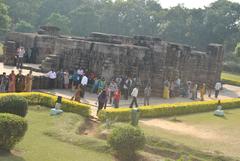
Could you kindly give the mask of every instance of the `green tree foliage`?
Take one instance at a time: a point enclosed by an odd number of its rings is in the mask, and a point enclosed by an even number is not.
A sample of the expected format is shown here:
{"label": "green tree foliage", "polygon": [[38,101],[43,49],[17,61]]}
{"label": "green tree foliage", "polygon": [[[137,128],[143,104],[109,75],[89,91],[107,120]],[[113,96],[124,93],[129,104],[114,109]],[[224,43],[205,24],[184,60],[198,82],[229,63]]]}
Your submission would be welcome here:
{"label": "green tree foliage", "polygon": [[240,57],[240,43],[238,43],[235,49],[235,53],[237,57]]}
{"label": "green tree foliage", "polygon": [[20,32],[25,32],[25,33],[29,32],[33,32],[34,30],[34,26],[28,22],[24,21],[25,20],[21,20],[16,24],[15,29],[15,31]]}
{"label": "green tree foliage", "polygon": [[0,2],[0,33],[4,33],[9,30],[10,25],[11,21],[11,19],[8,15],[8,8],[4,3],[3,4],[1,0]]}
{"label": "green tree foliage", "polygon": [[47,18],[46,23],[48,25],[58,26],[64,34],[70,34],[71,32],[70,23],[71,23],[70,19],[66,16],[62,15],[58,13],[53,13]]}
{"label": "green tree foliage", "polygon": [[206,49],[206,45],[211,42],[216,43],[223,43],[226,47],[227,50],[234,50],[235,47],[240,38],[240,4],[225,0],[219,0],[206,7],[203,9],[188,9],[181,5],[168,9],[163,9],[158,0],[3,0],[9,7],[9,11],[10,15],[13,20],[13,26],[14,26],[21,21],[25,21],[31,24],[36,28],[46,23],[58,25],[63,31],[63,33],[68,33],[74,35],[85,36],[92,32],[96,31],[116,34],[129,35],[146,35],[157,36],[166,40],[189,44],[199,49]]}

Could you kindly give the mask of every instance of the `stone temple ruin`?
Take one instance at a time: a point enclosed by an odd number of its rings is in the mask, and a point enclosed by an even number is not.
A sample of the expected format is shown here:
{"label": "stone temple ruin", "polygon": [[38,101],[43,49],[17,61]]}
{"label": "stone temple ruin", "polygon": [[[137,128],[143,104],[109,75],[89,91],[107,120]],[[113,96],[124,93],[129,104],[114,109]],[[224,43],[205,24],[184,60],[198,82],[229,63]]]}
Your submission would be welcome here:
{"label": "stone temple ruin", "polygon": [[19,45],[24,46],[27,52],[31,52],[31,63],[41,64],[41,70],[44,72],[49,71],[53,66],[56,70],[63,69],[68,69],[82,67],[94,72],[108,80],[115,76],[128,76],[137,78],[143,86],[147,82],[151,82],[153,89],[153,94],[161,96],[163,88],[163,82],[167,79],[173,80],[178,77],[182,80],[190,80],[199,83],[205,82],[213,85],[216,81],[220,80],[222,65],[224,51],[222,45],[216,44],[209,44],[206,49],[206,52],[195,51],[189,46],[165,41],[158,38],[143,36],[137,36],[131,37],[99,33],[93,33],[86,37],[69,37],[59,35],[59,28],[49,26],[45,26],[37,33],[10,33],[7,35],[5,44],[6,50],[4,63],[7,65],[14,65],[14,57],[16,54],[16,49]]}

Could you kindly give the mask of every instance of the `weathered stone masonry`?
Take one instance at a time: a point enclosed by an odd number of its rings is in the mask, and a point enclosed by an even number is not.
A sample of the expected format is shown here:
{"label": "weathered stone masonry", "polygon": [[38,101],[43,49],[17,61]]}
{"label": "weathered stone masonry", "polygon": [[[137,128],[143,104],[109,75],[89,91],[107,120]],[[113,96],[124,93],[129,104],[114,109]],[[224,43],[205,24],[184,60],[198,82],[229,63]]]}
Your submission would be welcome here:
{"label": "weathered stone masonry", "polygon": [[183,80],[190,80],[199,83],[209,83],[213,85],[216,81],[220,80],[220,76],[222,67],[223,55],[223,49],[222,45],[216,44],[209,44],[205,52],[203,52],[192,50],[190,46],[164,41],[158,38],[142,36],[129,37],[125,36],[105,34],[101,33],[92,33],[89,37],[83,38],[75,37],[77,38],[52,35],[46,35],[30,33],[9,33],[6,39],[6,45],[5,64],[9,65],[13,65],[13,59],[16,51],[17,43],[32,50],[30,51],[34,52],[34,63],[41,63],[41,67],[44,72],[48,71],[51,67],[55,67],[57,70],[61,68],[66,69],[81,67],[93,71],[109,80],[114,76],[127,75],[133,77],[137,77],[143,85],[150,81],[153,87],[153,94],[161,96],[163,88],[163,83],[165,79],[175,80],[178,76]]}

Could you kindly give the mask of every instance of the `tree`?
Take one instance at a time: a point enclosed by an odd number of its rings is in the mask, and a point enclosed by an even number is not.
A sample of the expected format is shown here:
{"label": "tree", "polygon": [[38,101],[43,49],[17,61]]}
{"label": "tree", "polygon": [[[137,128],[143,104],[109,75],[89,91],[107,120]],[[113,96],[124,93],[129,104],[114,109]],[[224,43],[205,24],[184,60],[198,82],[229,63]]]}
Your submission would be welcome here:
{"label": "tree", "polygon": [[34,26],[28,22],[24,21],[25,20],[21,20],[16,24],[15,31],[20,32],[25,32],[26,33],[35,31],[34,30]]}
{"label": "tree", "polygon": [[71,33],[71,29],[70,24],[71,23],[70,19],[66,16],[62,15],[58,13],[52,13],[46,20],[46,24],[49,25],[51,25],[56,26],[60,28],[62,33],[66,34],[70,34]]}
{"label": "tree", "polygon": [[99,16],[97,15],[95,6],[89,2],[89,4],[84,4],[79,7],[71,12],[70,11],[70,16],[72,29],[72,33],[76,35],[82,36],[86,36],[95,31],[99,31]]}
{"label": "tree", "polygon": [[0,1],[0,32],[1,34],[4,33],[9,30],[11,22],[11,19],[8,15],[8,8],[4,3]]}
{"label": "tree", "polygon": [[240,43],[238,43],[235,49],[235,53],[237,57],[240,57]]}

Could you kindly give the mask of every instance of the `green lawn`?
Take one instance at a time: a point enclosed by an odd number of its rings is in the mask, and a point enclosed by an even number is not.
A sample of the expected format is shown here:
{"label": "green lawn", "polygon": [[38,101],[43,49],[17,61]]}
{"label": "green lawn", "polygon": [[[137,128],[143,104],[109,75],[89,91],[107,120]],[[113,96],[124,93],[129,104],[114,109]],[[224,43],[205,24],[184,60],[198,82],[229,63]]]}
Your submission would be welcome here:
{"label": "green lawn", "polygon": [[233,73],[222,72],[221,78],[223,81],[223,82],[228,84],[240,86],[240,74],[231,74]]}
{"label": "green lawn", "polygon": [[3,55],[3,45],[4,44],[0,43],[0,55]]}
{"label": "green lawn", "polygon": [[[141,123],[141,126],[144,130],[146,135],[158,138],[162,140],[167,141],[173,144],[181,145],[184,145],[191,148],[203,151],[219,154],[236,158],[240,159],[240,125],[239,127],[240,119],[240,109],[231,110],[225,111],[226,116],[224,118],[213,116],[212,112],[207,113],[195,114],[177,117],[177,122],[170,121],[170,126],[173,126],[172,130],[167,127],[163,127],[152,126]],[[163,121],[168,121],[172,118],[167,118]]]}
{"label": "green lawn", "polygon": [[[87,149],[84,147],[78,146],[68,143],[68,140],[64,142],[60,141],[58,138],[50,137],[44,133],[49,133],[49,131],[53,132],[54,129],[57,130],[57,127],[61,128],[57,131],[60,137],[62,133],[68,133],[60,130],[67,130],[64,125],[70,120],[74,120],[77,122],[83,121],[83,118],[78,115],[69,113],[65,113],[60,116],[49,116],[49,109],[41,108],[40,110],[35,107],[31,107],[28,114],[26,118],[28,121],[29,128],[24,138],[16,147],[13,151],[13,155],[4,156],[0,156],[0,161],[110,161],[115,159],[109,154],[105,153],[101,153],[93,150]],[[59,127],[59,124],[63,125],[64,128]]]}

